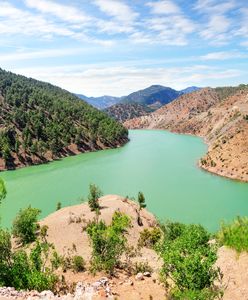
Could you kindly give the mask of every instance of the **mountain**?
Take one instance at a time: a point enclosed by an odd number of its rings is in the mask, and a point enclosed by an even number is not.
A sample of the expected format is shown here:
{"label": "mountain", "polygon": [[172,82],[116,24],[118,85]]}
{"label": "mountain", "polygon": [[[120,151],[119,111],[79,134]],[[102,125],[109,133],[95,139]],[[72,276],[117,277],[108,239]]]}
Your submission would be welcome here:
{"label": "mountain", "polygon": [[148,106],[142,105],[138,103],[121,103],[114,105],[104,110],[109,116],[113,118],[122,123],[126,121],[127,120],[145,115],[146,115],[152,111]]}
{"label": "mountain", "polygon": [[171,88],[158,85],[153,85],[145,89],[137,91],[127,96],[117,97],[110,96],[92,97],[88,97],[84,95],[80,94],[76,94],[77,97],[84,100],[88,103],[97,108],[103,110],[114,105],[121,103],[137,103],[149,106],[153,110],[157,109],[163,105],[168,103],[180,96],[180,95],[193,92],[201,88],[193,86],[180,91],[177,91]]}
{"label": "mountain", "polygon": [[85,100],[86,102],[99,109],[102,110],[116,104],[121,101],[121,97],[106,96],[96,97],[88,97],[84,95],[78,94],[75,95],[79,97],[79,98]]}
{"label": "mountain", "polygon": [[153,85],[143,90],[140,90],[129,95],[125,97],[120,101],[123,103],[131,103],[133,102],[141,104],[150,106],[152,108],[156,108],[161,107],[161,106],[170,102],[180,96],[180,92],[177,91],[171,88],[162,86],[160,85]]}
{"label": "mountain", "polygon": [[186,94],[191,93],[197,91],[201,89],[200,87],[192,86],[190,87],[188,87],[180,91],[181,94]]}
{"label": "mountain", "polygon": [[199,165],[206,170],[227,177],[244,181],[248,181],[248,85],[241,85],[236,87],[204,88],[190,94],[183,95],[174,101],[162,107],[148,116],[144,116],[127,121],[123,124],[128,128],[135,128],[164,129],[179,133],[191,134],[203,137],[209,146],[207,154],[199,161]]}
{"label": "mountain", "polygon": [[70,93],[52,85],[29,78],[11,73],[0,69],[0,170],[6,169],[10,169],[27,165],[40,163],[66,156],[82,152],[108,148],[118,147],[128,141],[128,132],[123,126],[115,121],[104,113],[94,108]]}

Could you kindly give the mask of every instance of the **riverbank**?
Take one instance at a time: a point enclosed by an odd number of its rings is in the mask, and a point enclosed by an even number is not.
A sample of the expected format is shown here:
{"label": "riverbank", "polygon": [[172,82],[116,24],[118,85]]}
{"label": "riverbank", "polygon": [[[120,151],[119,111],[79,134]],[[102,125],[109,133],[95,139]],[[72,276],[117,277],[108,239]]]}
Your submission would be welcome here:
{"label": "riverbank", "polygon": [[248,183],[248,142],[247,138],[248,134],[248,95],[247,90],[241,90],[230,96],[224,100],[220,98],[214,89],[206,88],[188,95],[181,96],[178,99],[149,115],[127,121],[123,124],[129,129],[162,129],[177,133],[194,135],[204,138],[208,146],[208,151],[199,162],[199,166],[205,170],[218,175]]}
{"label": "riverbank", "polygon": [[49,151],[42,155],[27,153],[23,152],[18,155],[12,154],[11,162],[7,164],[3,158],[0,158],[0,172],[3,171],[20,169],[26,167],[35,166],[43,164],[47,164],[67,157],[78,155],[84,153],[96,152],[98,151],[112,149],[119,148],[123,146],[129,142],[129,138],[127,137],[114,144],[107,146],[99,141],[94,144],[90,143],[81,147],[75,144],[72,144],[63,149],[57,156],[50,151]]}

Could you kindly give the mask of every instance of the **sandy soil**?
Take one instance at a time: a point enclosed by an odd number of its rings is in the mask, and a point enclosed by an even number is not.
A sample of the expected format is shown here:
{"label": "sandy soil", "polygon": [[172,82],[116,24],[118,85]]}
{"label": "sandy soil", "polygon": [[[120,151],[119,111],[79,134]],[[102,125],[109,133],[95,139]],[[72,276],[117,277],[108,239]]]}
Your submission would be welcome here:
{"label": "sandy soil", "polygon": [[217,266],[219,266],[223,275],[223,285],[225,289],[223,300],[248,300],[248,253],[242,253],[239,255],[233,250],[226,247],[221,247],[218,252]]}

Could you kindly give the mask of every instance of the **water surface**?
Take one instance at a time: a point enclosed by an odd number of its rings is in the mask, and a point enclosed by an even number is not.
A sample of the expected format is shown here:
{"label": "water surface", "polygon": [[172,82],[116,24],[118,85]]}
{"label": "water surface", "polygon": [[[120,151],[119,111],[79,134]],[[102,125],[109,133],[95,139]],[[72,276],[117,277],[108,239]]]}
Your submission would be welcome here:
{"label": "water surface", "polygon": [[17,211],[21,208],[30,205],[42,209],[42,216],[46,216],[55,210],[57,202],[61,202],[63,206],[78,204],[81,198],[87,199],[89,183],[96,183],[105,194],[119,194],[125,196],[137,196],[138,192],[142,190],[145,195],[148,209],[154,213],[161,219],[170,219],[190,223],[201,223],[211,230],[216,230],[221,220],[230,220],[238,215],[248,215],[248,184],[233,181],[210,174],[198,168],[196,164],[198,159],[206,152],[207,147],[200,138],[190,136],[173,134],[165,131],[156,131],[140,130],[138,131],[130,131],[130,142],[122,148],[83,154],[47,164],[25,168],[14,171],[1,172],[0,176],[6,181],[8,195],[0,207],[0,214],[2,218],[2,225],[9,227]]}

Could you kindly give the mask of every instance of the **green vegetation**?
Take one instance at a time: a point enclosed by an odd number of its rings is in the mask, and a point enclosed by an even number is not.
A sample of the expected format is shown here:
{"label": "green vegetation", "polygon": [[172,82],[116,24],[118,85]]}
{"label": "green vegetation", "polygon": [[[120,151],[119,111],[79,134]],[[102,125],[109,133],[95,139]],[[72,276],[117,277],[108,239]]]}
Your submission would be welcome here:
{"label": "green vegetation", "polygon": [[31,158],[35,154],[41,161],[46,160],[46,156],[48,151],[52,153],[53,157],[58,157],[65,154],[66,151],[70,152],[68,147],[72,144],[76,145],[81,151],[99,149],[106,147],[114,147],[127,141],[128,132],[123,126],[112,119],[102,112],[94,108],[70,93],[66,91],[47,83],[42,82],[11,73],[0,69],[0,101],[1,105],[0,110],[0,158],[4,159],[7,167],[14,167],[14,159],[18,158],[21,162],[26,163],[27,157]]}
{"label": "green vegetation", "polygon": [[222,245],[225,245],[236,250],[238,252],[247,251],[248,253],[248,218],[246,217],[237,217],[232,223],[228,224],[223,223],[220,230],[217,234],[217,238]]}
{"label": "green vegetation", "polygon": [[149,262],[136,262],[134,265],[133,270],[134,268],[133,273],[135,275],[139,273],[151,272],[150,273],[153,271],[152,267],[147,263]]}
{"label": "green vegetation", "polygon": [[141,192],[139,192],[138,195],[139,211],[140,210],[144,208],[146,208],[145,199],[144,194]]}
{"label": "green vegetation", "polygon": [[124,122],[127,120],[138,117],[146,115],[152,112],[153,111],[151,108],[144,104],[132,103],[119,103],[105,109],[104,111],[111,117],[120,122]]}
{"label": "green vegetation", "polygon": [[0,229],[0,286],[12,286],[18,289],[27,289],[32,290],[34,289],[40,291],[49,289],[53,290],[54,286],[58,279],[53,273],[52,269],[48,266],[48,257],[51,249],[49,244],[37,241],[35,245],[31,249],[28,255],[27,251],[22,250],[18,250],[14,252],[11,248],[11,237],[8,231]]}
{"label": "green vegetation", "polygon": [[61,202],[58,202],[56,208],[56,210],[60,210],[62,206]]}
{"label": "green vegetation", "polygon": [[88,203],[91,210],[91,211],[95,211],[95,212],[99,211],[100,207],[99,203],[99,199],[103,194],[101,190],[94,184],[90,184],[90,188],[89,186],[90,192],[88,196]]}
{"label": "green vegetation", "polygon": [[160,245],[156,247],[163,260],[163,266],[161,272],[162,279],[167,286],[170,280],[174,281],[175,286],[171,291],[172,299],[202,299],[206,300],[213,299],[219,291],[215,291],[213,287],[214,280],[218,278],[218,270],[214,268],[214,264],[217,258],[216,248],[213,245],[209,244],[210,236],[206,230],[201,225],[186,225],[178,223],[167,223],[163,228],[164,234],[164,238]]}
{"label": "green vegetation", "polygon": [[80,272],[85,271],[85,261],[83,257],[81,256],[76,255],[76,257],[75,255],[72,259],[72,269],[76,272]]}
{"label": "green vegetation", "polygon": [[248,89],[248,85],[242,84],[241,85],[233,87],[232,86],[226,87],[219,87],[215,88],[215,90],[217,93],[220,100],[223,100],[230,96],[234,95],[237,92],[241,90],[246,90]]}
{"label": "green vegetation", "polygon": [[0,204],[2,200],[6,197],[7,193],[7,191],[3,180],[0,178]]}
{"label": "green vegetation", "polygon": [[87,226],[87,232],[91,240],[92,248],[92,259],[91,263],[93,272],[98,271],[104,270],[111,274],[113,274],[115,268],[119,265],[121,256],[124,252],[127,246],[127,240],[124,234],[126,230],[130,225],[130,221],[129,217],[119,212],[115,212],[112,218],[112,222],[108,227],[104,221],[98,222],[94,221]]}
{"label": "green vegetation", "polygon": [[139,238],[138,245],[139,247],[143,247],[152,248],[158,243],[162,236],[162,232],[160,228],[156,227],[153,228],[149,230],[147,228],[140,232],[140,236]]}
{"label": "green vegetation", "polygon": [[25,209],[21,209],[17,215],[13,223],[13,227],[12,232],[14,237],[17,237],[22,244],[27,244],[36,240],[37,235],[37,231],[39,228],[37,221],[38,223],[38,217],[41,211],[38,209],[29,207]]}

